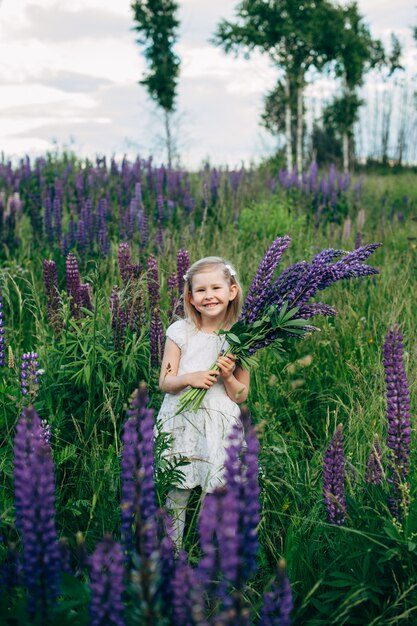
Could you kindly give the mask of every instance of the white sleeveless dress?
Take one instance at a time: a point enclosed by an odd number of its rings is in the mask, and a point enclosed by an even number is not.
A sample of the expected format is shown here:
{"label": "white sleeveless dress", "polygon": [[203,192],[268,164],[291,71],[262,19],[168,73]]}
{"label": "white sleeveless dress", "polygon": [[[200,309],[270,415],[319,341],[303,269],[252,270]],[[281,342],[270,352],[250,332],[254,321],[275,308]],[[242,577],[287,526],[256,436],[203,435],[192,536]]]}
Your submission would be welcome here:
{"label": "white sleeveless dress", "polygon": [[[227,395],[222,379],[219,377],[216,382],[207,392],[200,408],[196,411],[185,411],[175,416],[178,404],[182,395],[189,387],[175,394],[166,394],[157,417],[161,430],[173,436],[173,444],[166,454],[167,458],[182,455],[190,462],[179,469],[185,474],[185,481],[181,483],[180,488],[189,489],[199,486],[206,492],[211,492],[216,488],[224,484],[223,475],[226,449],[229,443],[228,438],[235,424],[239,427],[243,440],[243,429],[238,405]],[[168,327],[166,335],[177,344],[181,351],[178,375],[208,369],[215,363],[221,350],[229,347],[223,337],[198,330],[192,322],[187,320],[178,320]]]}

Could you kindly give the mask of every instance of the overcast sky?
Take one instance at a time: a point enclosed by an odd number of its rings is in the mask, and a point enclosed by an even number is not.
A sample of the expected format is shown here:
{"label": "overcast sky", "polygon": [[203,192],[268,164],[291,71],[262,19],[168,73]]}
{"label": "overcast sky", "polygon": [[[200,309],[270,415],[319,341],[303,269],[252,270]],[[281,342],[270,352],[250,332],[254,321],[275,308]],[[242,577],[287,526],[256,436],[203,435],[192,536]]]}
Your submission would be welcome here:
{"label": "overcast sky", "polygon": [[[154,105],[138,82],[146,66],[135,41],[130,0],[0,0],[0,149],[9,157],[39,154],[58,146],[71,146],[80,156],[138,154],[144,157],[154,153],[158,162],[164,158],[161,149],[162,123]],[[175,124],[183,164],[196,167],[205,158],[216,164],[238,165],[274,151],[275,141],[258,126],[263,94],[274,85],[277,75],[266,59],[256,55],[248,61],[227,56],[208,42],[220,18],[231,18],[238,0],[180,0],[181,31],[176,50],[181,59],[181,75],[178,90],[178,103]],[[387,42],[393,30],[406,45],[405,62],[410,79],[416,67],[417,53],[411,42],[410,26],[417,23],[416,0],[359,0],[358,4],[374,35]],[[319,94],[330,94],[334,86],[331,80],[323,79],[306,93],[311,102]]]}

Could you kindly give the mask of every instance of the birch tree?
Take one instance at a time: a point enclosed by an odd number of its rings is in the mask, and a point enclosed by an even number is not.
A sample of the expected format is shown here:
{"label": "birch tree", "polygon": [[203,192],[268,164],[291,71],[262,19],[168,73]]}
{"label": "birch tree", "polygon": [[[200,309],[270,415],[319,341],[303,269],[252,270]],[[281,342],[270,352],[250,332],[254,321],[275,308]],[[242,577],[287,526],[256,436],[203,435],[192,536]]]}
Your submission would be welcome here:
{"label": "birch tree", "polygon": [[176,93],[180,64],[180,60],[174,52],[173,48],[178,36],[177,32],[179,25],[179,21],[176,16],[178,11],[178,3],[174,0],[134,0],[131,5],[135,23],[134,29],[138,34],[137,43],[144,48],[144,54],[148,67],[148,71],[144,78],[138,82],[146,87],[150,96],[163,111],[166,143],[168,167],[171,168],[173,153],[173,141],[171,124],[172,114],[175,110]]}
{"label": "birch tree", "polygon": [[306,73],[310,67],[322,68],[329,59],[334,58],[336,33],[335,26],[340,22],[338,9],[329,0],[306,0],[302,2],[295,0],[241,0],[237,5],[235,23],[223,19],[218,25],[213,41],[227,52],[244,53],[247,57],[255,50],[266,53],[281,75],[280,83],[284,97],[286,150],[286,166],[290,171],[293,167],[293,135],[291,105],[295,95],[297,106],[295,140],[297,170],[302,171],[304,110],[303,97],[306,81]]}

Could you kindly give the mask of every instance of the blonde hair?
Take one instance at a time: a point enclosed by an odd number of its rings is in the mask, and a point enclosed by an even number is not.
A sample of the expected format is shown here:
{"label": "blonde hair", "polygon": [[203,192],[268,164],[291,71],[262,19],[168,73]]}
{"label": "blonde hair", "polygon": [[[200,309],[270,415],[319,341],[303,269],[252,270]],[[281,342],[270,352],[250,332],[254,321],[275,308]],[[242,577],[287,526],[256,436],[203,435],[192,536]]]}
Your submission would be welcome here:
{"label": "blonde hair", "polygon": [[184,309],[186,318],[194,323],[197,328],[201,328],[201,315],[190,302],[189,298],[192,291],[192,281],[194,276],[200,273],[209,271],[213,268],[223,266],[223,275],[229,286],[233,285],[237,285],[237,293],[235,298],[229,302],[226,313],[223,325],[224,329],[229,329],[238,319],[243,301],[243,293],[242,288],[237,278],[235,269],[232,264],[220,257],[214,256],[210,256],[201,259],[192,264],[188,270],[185,279],[183,294]]}

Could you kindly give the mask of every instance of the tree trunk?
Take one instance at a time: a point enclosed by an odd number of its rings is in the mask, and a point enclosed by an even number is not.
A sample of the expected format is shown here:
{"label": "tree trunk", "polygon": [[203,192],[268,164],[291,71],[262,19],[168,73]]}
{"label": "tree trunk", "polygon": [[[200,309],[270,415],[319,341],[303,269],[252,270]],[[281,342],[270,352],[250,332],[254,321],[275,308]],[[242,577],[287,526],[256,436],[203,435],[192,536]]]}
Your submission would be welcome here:
{"label": "tree trunk", "polygon": [[286,147],[286,157],[287,171],[291,172],[293,167],[292,152],[292,139],[291,116],[291,109],[290,94],[291,96],[290,77],[289,72],[287,72],[284,83],[285,89],[285,96],[286,100],[285,105],[285,125]]}
{"label": "tree trunk", "polygon": [[[349,170],[349,139],[348,130],[349,129],[345,128],[342,135],[343,164],[343,170],[346,174]],[[349,102],[349,90],[348,88],[346,72],[344,70],[343,75],[343,89],[345,96],[347,102]],[[348,115],[349,111],[346,111],[348,119]]]}
{"label": "tree trunk", "polygon": [[343,170],[346,174],[349,170],[349,140],[348,133],[345,131],[342,138],[343,144]]}
{"label": "tree trunk", "polygon": [[296,148],[296,155],[297,169],[299,176],[302,172],[303,166],[303,130],[304,122],[303,99],[303,90],[304,86],[303,81],[303,74],[301,70],[297,90],[297,125]]}
{"label": "tree trunk", "polygon": [[383,165],[388,165],[388,160],[389,140],[391,123],[392,105],[392,94],[386,89],[383,94],[384,99],[382,117],[381,142],[381,156]]}
{"label": "tree trunk", "polygon": [[167,160],[167,164],[169,169],[171,169],[172,161],[172,140],[170,120],[170,113],[168,110],[164,109],[165,132],[166,138]]}

